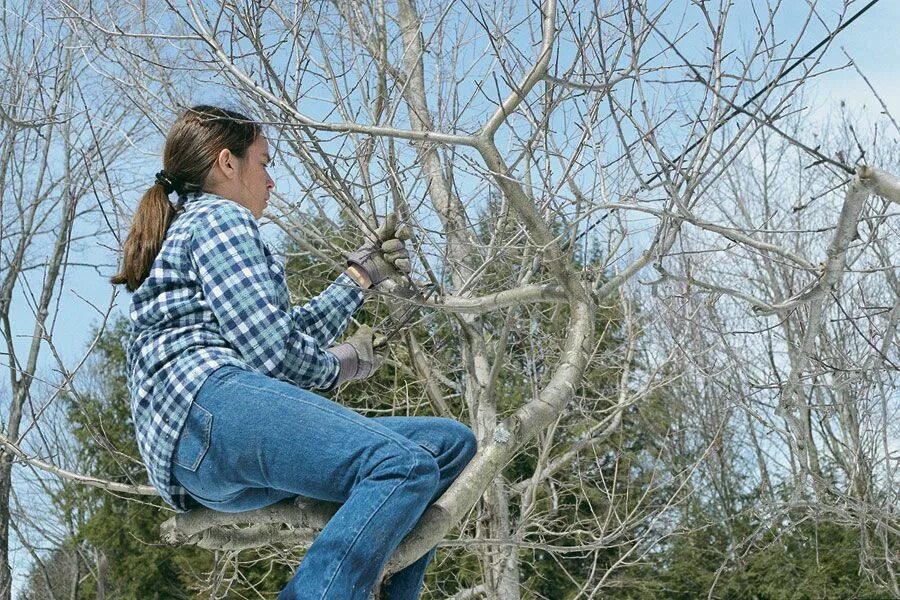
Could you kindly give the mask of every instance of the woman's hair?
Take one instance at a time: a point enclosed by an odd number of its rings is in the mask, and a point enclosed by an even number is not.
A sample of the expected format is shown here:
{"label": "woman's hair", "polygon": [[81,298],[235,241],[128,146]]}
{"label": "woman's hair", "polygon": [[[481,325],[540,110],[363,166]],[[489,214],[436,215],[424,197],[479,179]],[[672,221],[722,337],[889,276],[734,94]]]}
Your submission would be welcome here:
{"label": "woman's hair", "polygon": [[[261,125],[237,112],[213,106],[199,105],[188,109],[178,117],[167,136],[163,154],[163,170],[157,174],[156,181],[144,194],[134,215],[130,231],[123,245],[123,259],[121,271],[109,280],[114,284],[125,284],[129,292],[134,292],[146,278],[161,247],[168,229],[189,194],[198,194],[202,192],[209,171],[222,150],[227,149],[238,158],[242,158],[261,132]],[[178,194],[177,207],[168,200],[172,190]]]}

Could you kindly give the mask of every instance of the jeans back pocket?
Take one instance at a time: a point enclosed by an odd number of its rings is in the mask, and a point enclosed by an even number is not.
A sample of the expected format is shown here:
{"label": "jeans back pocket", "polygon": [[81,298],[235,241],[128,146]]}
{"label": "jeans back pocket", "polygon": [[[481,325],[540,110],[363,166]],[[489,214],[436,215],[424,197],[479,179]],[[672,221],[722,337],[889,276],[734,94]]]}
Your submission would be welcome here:
{"label": "jeans back pocket", "polygon": [[196,471],[209,448],[210,444],[212,420],[212,413],[194,401],[189,411],[186,422],[181,432],[174,451],[173,462],[185,469],[192,471]]}

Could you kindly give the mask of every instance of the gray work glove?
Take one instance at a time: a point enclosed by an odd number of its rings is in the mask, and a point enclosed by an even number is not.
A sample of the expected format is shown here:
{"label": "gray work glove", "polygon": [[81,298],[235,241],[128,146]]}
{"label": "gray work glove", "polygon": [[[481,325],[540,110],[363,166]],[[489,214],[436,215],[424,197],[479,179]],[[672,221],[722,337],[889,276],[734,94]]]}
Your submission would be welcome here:
{"label": "gray work glove", "polygon": [[374,342],[374,333],[371,327],[367,325],[362,325],[344,342],[326,350],[338,358],[340,365],[339,373],[336,381],[330,390],[349,380],[358,380],[368,378],[383,362],[383,357],[375,353],[373,348]]}
{"label": "gray work glove", "polygon": [[410,232],[408,227],[402,226],[397,230],[397,213],[390,213],[385,218],[382,224],[376,229],[377,242],[368,241],[347,257],[348,264],[355,265],[366,274],[371,281],[373,286],[395,275],[409,274],[411,270],[410,260],[404,241],[410,239]]}

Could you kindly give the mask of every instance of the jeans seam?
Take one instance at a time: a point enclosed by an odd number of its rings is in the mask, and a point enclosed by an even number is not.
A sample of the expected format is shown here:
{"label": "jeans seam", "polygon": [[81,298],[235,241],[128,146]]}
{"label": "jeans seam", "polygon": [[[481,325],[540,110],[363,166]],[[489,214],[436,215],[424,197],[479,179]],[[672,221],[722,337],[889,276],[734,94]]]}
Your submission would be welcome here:
{"label": "jeans seam", "polygon": [[427,441],[422,441],[417,444],[430,453],[435,458],[441,454],[441,450],[429,442]]}
{"label": "jeans seam", "polygon": [[208,376],[211,377],[215,376],[217,381],[226,381],[231,378],[242,373],[253,372],[234,364],[230,363],[227,363],[220,366]]}

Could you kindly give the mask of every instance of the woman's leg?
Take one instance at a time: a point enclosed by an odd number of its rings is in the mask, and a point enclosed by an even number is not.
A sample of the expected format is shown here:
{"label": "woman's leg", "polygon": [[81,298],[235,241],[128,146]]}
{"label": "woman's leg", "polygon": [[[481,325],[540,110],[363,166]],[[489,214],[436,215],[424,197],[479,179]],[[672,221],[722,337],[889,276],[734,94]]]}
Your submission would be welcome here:
{"label": "woman's leg", "polygon": [[[426,417],[377,417],[372,420],[424,447],[434,456],[440,471],[440,481],[433,497],[430,501],[429,505],[440,497],[457,477],[475,454],[477,447],[477,441],[471,430],[460,422],[448,418]],[[381,600],[415,600],[419,598],[426,568],[434,556],[436,548],[432,548],[429,552],[410,565],[388,577],[382,585]]]}
{"label": "woman's leg", "polygon": [[[280,593],[278,600],[367,600],[384,565],[404,536],[412,529],[436,493],[441,474],[434,456],[419,444],[366,417],[308,391],[258,373],[223,366],[202,386],[176,449],[172,474],[200,503],[220,511],[245,511],[294,495],[344,503],[314,541],[289,585]],[[247,493],[246,489],[276,490]]]}

